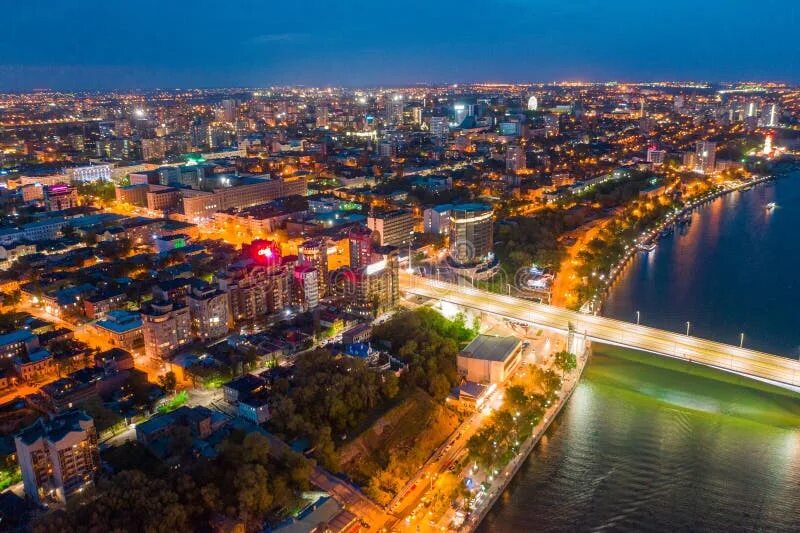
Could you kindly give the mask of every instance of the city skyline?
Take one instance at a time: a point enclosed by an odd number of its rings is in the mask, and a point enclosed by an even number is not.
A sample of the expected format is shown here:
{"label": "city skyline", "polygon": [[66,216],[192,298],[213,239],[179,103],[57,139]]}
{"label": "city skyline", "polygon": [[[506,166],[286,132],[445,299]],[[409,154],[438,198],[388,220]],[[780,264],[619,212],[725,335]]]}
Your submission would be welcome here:
{"label": "city skyline", "polygon": [[77,5],[45,7],[39,1],[16,6],[6,14],[8,30],[0,37],[0,45],[6,52],[0,64],[0,90],[12,91],[37,89],[88,90],[286,85],[295,84],[324,86],[407,85],[418,83],[446,83],[587,80],[653,81],[664,79],[692,79],[708,81],[765,80],[800,82],[800,69],[791,30],[798,20],[798,8],[789,1],[775,0],[754,7],[752,2],[711,0],[700,5],[681,0],[659,8],[626,0],[611,7],[589,0],[554,7],[538,0],[502,0],[488,9],[482,3],[445,1],[430,5],[414,0],[401,5],[375,5],[359,1],[348,2],[334,13],[326,3],[315,0],[296,6],[270,6],[239,0],[221,6],[207,1],[186,5],[165,5],[146,0],[134,11],[92,0]]}

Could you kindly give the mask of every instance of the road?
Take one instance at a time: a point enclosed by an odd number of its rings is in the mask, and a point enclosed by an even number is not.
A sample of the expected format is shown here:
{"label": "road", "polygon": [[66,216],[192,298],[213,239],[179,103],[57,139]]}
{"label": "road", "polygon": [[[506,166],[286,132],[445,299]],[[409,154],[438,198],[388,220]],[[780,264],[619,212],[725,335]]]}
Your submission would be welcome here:
{"label": "road", "polygon": [[459,307],[472,309],[543,328],[563,332],[568,330],[571,325],[576,332],[583,334],[590,340],[632,348],[706,365],[744,375],[751,378],[769,381],[789,389],[800,391],[800,361],[730,345],[696,337],[587,314],[507,296],[421,277],[402,271],[400,275],[401,291],[453,304]]}

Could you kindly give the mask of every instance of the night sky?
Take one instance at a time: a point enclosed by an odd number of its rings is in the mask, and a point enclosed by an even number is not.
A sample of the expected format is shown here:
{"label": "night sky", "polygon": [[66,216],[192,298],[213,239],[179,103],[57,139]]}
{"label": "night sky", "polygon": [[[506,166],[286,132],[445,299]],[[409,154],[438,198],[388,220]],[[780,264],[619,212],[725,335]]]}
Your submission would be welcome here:
{"label": "night sky", "polygon": [[800,83],[800,0],[483,0],[395,0],[256,0],[157,0],[0,0],[0,91],[38,88],[77,89],[261,86],[275,84],[340,85],[385,85],[427,82],[591,80],[776,80]]}

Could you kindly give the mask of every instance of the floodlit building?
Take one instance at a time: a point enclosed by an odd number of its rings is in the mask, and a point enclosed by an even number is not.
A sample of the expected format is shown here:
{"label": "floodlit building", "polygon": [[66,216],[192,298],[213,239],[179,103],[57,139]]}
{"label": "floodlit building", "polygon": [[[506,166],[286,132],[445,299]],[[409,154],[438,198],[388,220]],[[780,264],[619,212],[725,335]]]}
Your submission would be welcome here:
{"label": "floodlit building", "polygon": [[465,204],[453,206],[450,212],[450,228],[449,232],[451,256],[454,261],[461,264],[478,263],[485,261],[492,257],[493,243],[493,210],[491,206],[483,204]]}
{"label": "floodlit building", "polygon": [[522,344],[520,340],[513,336],[504,337],[487,335],[479,335],[457,355],[457,370],[470,382],[496,384],[503,382],[514,371],[521,361],[522,355]]}

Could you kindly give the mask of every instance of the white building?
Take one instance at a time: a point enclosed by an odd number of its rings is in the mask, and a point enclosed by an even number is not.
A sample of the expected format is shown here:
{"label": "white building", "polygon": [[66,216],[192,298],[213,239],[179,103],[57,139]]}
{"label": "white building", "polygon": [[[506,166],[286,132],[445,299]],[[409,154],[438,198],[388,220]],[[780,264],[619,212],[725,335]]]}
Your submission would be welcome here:
{"label": "white building", "polygon": [[48,420],[41,418],[17,435],[14,440],[18,462],[20,466],[26,495],[37,504],[48,498],[64,504],[70,496],[92,486],[100,465],[97,436],[92,418],[80,411],[70,411]]}
{"label": "white building", "polygon": [[445,204],[426,209],[423,214],[424,233],[445,234],[449,233],[450,221],[450,213],[452,208],[452,204]]}
{"label": "white building", "polygon": [[520,363],[522,358],[522,342],[514,336],[503,337],[486,335],[479,335],[457,355],[457,369],[468,381],[479,383],[498,384],[504,382]]}

